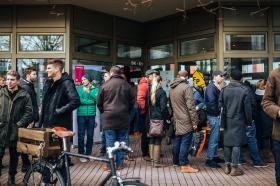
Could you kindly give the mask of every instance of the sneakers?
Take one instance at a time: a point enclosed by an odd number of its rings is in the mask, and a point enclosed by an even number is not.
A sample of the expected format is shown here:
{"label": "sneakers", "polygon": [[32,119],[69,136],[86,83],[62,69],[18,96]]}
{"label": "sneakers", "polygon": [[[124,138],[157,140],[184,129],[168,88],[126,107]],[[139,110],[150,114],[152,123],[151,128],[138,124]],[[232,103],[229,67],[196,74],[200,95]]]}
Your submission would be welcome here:
{"label": "sneakers", "polygon": [[258,168],[264,167],[268,167],[268,164],[267,164],[263,162],[260,163],[255,165],[253,165],[253,167]]}
{"label": "sneakers", "polygon": [[199,170],[194,168],[189,165],[185,165],[187,166],[181,166],[181,172],[184,173],[195,173],[199,171]]}
{"label": "sneakers", "polygon": [[206,160],[205,166],[206,165],[207,167],[214,168],[221,168],[221,166],[213,159],[211,160]]}
{"label": "sneakers", "polygon": [[79,158],[80,162],[85,163],[87,162],[87,159],[83,158]]}

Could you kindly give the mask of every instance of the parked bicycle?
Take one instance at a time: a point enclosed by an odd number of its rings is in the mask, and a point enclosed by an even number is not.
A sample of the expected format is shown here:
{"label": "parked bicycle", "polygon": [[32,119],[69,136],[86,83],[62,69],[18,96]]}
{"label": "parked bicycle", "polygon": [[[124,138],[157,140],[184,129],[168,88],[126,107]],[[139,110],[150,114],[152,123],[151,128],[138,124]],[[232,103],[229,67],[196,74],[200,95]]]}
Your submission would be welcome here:
{"label": "parked bicycle", "polygon": [[[40,157],[31,165],[29,169],[26,173],[23,181],[25,185],[31,186],[44,185],[46,176],[47,172],[47,185],[70,186],[71,184],[71,179],[69,167],[69,156],[72,156],[81,158],[85,158],[90,160],[104,162],[109,164],[111,170],[105,178],[100,184],[101,185],[125,186],[129,185],[133,186],[148,186],[145,184],[140,182],[140,178],[129,178],[123,179],[117,175],[116,168],[114,160],[114,153],[117,151],[123,151],[132,152],[132,149],[125,144],[125,142],[115,142],[114,147],[107,148],[107,152],[108,158],[102,158],[86,155],[79,154],[75,153],[67,152],[67,138],[74,136],[75,133],[71,131],[67,131],[64,127],[61,131],[61,127],[57,128],[56,127],[53,129],[55,136],[56,136],[62,139],[63,145],[63,149],[58,157],[52,158],[48,158]],[[68,183],[65,183],[63,179],[61,169],[63,165],[66,167],[66,172]]]}

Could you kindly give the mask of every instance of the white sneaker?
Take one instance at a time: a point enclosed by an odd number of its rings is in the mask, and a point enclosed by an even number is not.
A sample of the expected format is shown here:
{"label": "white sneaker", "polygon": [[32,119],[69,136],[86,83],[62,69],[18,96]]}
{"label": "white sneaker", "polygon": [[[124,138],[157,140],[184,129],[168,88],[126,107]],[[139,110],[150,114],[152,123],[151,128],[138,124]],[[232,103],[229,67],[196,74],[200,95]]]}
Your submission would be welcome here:
{"label": "white sneaker", "polygon": [[83,158],[79,158],[80,162],[85,163],[87,162],[87,159]]}

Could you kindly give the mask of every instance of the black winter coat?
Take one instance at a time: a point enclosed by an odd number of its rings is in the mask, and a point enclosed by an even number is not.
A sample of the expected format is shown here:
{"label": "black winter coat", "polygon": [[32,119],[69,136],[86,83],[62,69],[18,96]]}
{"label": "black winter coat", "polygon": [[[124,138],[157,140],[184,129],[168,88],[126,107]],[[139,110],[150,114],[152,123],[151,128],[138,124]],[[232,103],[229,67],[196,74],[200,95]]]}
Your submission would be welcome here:
{"label": "black winter coat", "polygon": [[11,146],[15,146],[18,138],[18,128],[21,127],[27,127],[32,121],[32,106],[31,99],[28,93],[23,89],[19,87],[19,89],[15,94],[13,99],[10,98],[8,91],[6,87],[0,89],[0,146],[5,146],[3,145]]}
{"label": "black winter coat", "polygon": [[219,105],[218,99],[219,101],[220,90],[215,86],[214,82],[210,82],[207,86],[206,88],[205,95],[205,103],[207,107],[207,114],[211,116],[219,116],[220,112],[218,105]]}
{"label": "black winter coat", "polygon": [[[264,96],[259,94],[255,94],[256,102],[256,115],[254,119],[255,120],[256,128],[256,135],[258,139],[260,139],[266,137],[271,137],[272,135],[273,121],[271,117],[270,117],[265,113],[261,104],[263,97]],[[255,92],[257,93],[257,91]]]}
{"label": "black winter coat", "polygon": [[131,93],[130,87],[126,80],[124,80],[122,76],[118,75],[112,75],[109,81],[103,84],[100,89],[99,94],[97,100],[97,105],[101,113],[102,128],[105,129],[119,130],[120,129],[129,129],[129,119],[130,111],[133,107],[134,103],[133,104],[133,99]]}
{"label": "black winter coat", "polygon": [[156,92],[156,100],[155,105],[152,105],[151,100],[151,93],[149,96],[149,114],[148,114],[150,119],[154,119],[161,120],[170,119],[169,116],[169,114],[167,108],[167,96],[165,91],[161,88],[159,88]]}
{"label": "black winter coat", "polygon": [[236,147],[244,145],[247,143],[246,136],[246,130],[245,132],[246,126],[252,125],[252,106],[251,99],[248,88],[236,81],[232,81],[230,84],[222,89],[219,99],[219,106],[223,108],[222,117],[225,118],[221,120],[221,125],[224,130],[224,146],[234,146]]}
{"label": "black winter coat", "polygon": [[44,128],[51,128],[55,126],[61,126],[71,130],[72,126],[72,119],[71,121],[72,111],[75,110],[80,104],[80,99],[75,87],[73,80],[67,73],[63,73],[61,79],[54,81],[50,79],[46,80],[43,89],[42,112],[40,120],[40,125]]}
{"label": "black winter coat", "polygon": [[29,94],[31,98],[33,109],[33,120],[34,122],[38,122],[39,120],[39,113],[37,101],[37,95],[34,88],[34,84],[24,79],[21,79],[21,87],[26,90]]}

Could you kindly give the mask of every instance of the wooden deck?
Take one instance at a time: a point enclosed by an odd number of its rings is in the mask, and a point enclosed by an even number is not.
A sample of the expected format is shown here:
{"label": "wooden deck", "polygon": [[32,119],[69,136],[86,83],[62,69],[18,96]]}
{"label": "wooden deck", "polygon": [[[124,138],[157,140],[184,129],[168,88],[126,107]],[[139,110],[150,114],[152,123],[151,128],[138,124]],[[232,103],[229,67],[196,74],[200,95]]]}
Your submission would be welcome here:
{"label": "wooden deck", "polygon": [[[243,176],[233,177],[224,174],[223,169],[215,169],[209,168],[204,165],[205,161],[205,150],[199,158],[190,158],[191,164],[200,169],[200,172],[191,174],[181,173],[179,167],[173,168],[172,163],[171,146],[165,145],[165,141],[163,141],[163,148],[162,153],[164,154],[163,163],[170,165],[162,168],[152,168],[149,163],[143,160],[140,152],[139,141],[135,140],[131,140],[133,141],[131,145],[133,147],[136,160],[128,162],[128,168],[121,170],[119,174],[123,177],[140,177],[141,181],[149,185],[158,186],[196,185],[261,185],[259,186],[268,185],[275,185],[274,170],[274,164],[270,164],[268,168],[255,168],[248,164],[241,166],[245,173]],[[77,158],[72,158],[75,165],[71,167],[71,175],[72,185],[98,185],[107,173],[102,170],[103,164],[99,162],[94,162],[80,163]],[[1,185],[5,185],[7,183],[8,171],[8,153],[7,151],[3,161],[4,167],[2,171],[1,181]],[[17,185],[21,185],[23,174],[20,170],[21,166],[21,161],[20,161],[16,178]],[[95,145],[93,155],[99,156],[99,145]]]}

